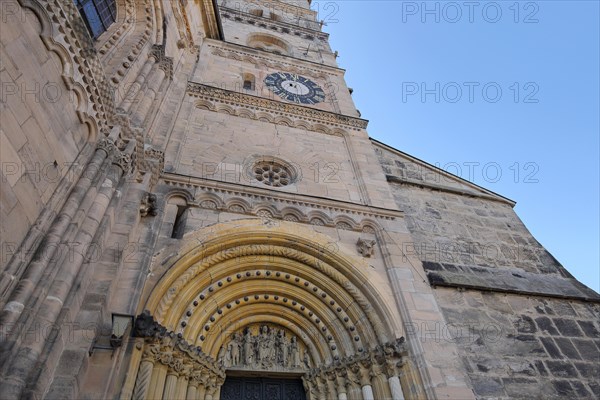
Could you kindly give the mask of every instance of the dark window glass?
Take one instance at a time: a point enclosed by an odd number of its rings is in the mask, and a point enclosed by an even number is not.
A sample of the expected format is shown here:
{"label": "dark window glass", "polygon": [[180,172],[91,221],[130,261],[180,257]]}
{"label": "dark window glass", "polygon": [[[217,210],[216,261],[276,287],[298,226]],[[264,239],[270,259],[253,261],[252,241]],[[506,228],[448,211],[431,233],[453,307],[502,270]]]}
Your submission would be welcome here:
{"label": "dark window glass", "polygon": [[91,36],[95,39],[99,37],[103,32],[107,30],[110,25],[116,21],[116,5],[115,0],[74,0],[77,7],[86,24]]}

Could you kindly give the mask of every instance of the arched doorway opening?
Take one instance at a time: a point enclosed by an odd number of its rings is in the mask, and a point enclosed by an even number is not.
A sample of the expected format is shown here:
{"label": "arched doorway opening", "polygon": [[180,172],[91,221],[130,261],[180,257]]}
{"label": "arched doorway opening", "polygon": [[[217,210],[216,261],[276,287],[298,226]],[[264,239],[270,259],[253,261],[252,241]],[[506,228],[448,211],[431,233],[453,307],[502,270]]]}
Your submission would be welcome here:
{"label": "arched doorway opening", "polygon": [[134,354],[122,398],[185,398],[214,400],[244,387],[253,387],[259,393],[297,387],[300,378],[307,398],[311,400],[330,398],[346,399],[403,398],[399,379],[403,353],[402,339],[394,336],[396,320],[375,288],[370,283],[360,268],[367,268],[363,261],[332,245],[330,238],[304,227],[282,221],[274,225],[257,220],[244,220],[216,225],[186,237],[180,247],[156,259],[145,289],[144,318],[159,328],[138,331],[138,355]]}

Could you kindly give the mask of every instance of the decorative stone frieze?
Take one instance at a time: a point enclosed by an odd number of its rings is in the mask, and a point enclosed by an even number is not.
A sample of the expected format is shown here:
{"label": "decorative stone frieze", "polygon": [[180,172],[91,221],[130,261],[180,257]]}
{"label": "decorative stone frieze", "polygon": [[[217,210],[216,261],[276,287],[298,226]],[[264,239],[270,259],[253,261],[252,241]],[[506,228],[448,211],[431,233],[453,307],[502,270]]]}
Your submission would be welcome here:
{"label": "decorative stone frieze", "polygon": [[297,25],[283,22],[270,20],[266,18],[257,16],[227,7],[221,6],[221,18],[226,19],[233,20],[247,24],[262,27],[261,24],[276,32],[293,36],[305,38],[310,40],[315,37],[324,42],[328,40],[329,34]]}
{"label": "decorative stone frieze", "polygon": [[[187,94],[202,100],[199,105],[209,110],[220,111],[218,104],[228,105],[229,114],[232,106],[239,116],[254,119],[260,118],[255,112],[265,113],[271,116],[273,123],[293,125],[303,121],[305,129],[307,122],[311,130],[322,131],[327,134],[342,135],[345,129],[357,131],[366,129],[368,121],[361,119],[307,107],[254,96],[234,91],[227,90],[194,82],[188,82]],[[290,118],[292,120],[276,119],[281,116]],[[317,127],[318,123],[325,127]],[[241,114],[239,110],[246,110]]]}
{"label": "decorative stone frieze", "polygon": [[361,388],[367,386],[373,386],[373,379],[380,377],[388,379],[398,376],[402,363],[403,357],[408,357],[408,351],[403,337],[394,341],[380,345],[370,350],[334,361],[332,364],[312,369],[303,376],[306,388],[315,396],[326,395],[327,387],[324,383],[330,382],[334,383],[338,393],[345,393],[353,388]]}
{"label": "decorative stone frieze", "polygon": [[193,189],[195,193],[195,200],[187,203],[188,205],[205,209],[225,211],[235,213],[261,216],[265,203],[269,204],[270,218],[320,226],[337,227],[344,230],[361,231],[366,233],[373,234],[380,229],[378,222],[393,221],[404,216],[402,212],[366,207],[356,204],[349,204],[343,205],[339,203],[296,194],[280,193],[275,194],[271,191],[260,188],[251,188],[246,186],[243,191],[237,184],[220,182],[218,186],[209,181],[193,178],[182,181],[179,176],[166,173],[161,177],[166,185],[180,188]]}
{"label": "decorative stone frieze", "polygon": [[[331,67],[334,70],[330,71],[326,68],[317,69],[298,63],[290,63],[276,59],[276,55],[272,57],[266,57],[262,56],[255,50],[249,50],[246,48],[229,43],[216,45],[210,44],[207,46],[212,48],[211,54],[220,57],[238,61],[243,61],[256,66],[263,67],[274,70],[283,70],[305,76],[309,76],[316,79],[327,79],[328,76],[334,76],[342,74],[343,70]],[[283,55],[278,57],[284,58]]]}
{"label": "decorative stone frieze", "polygon": [[239,332],[233,334],[230,341],[222,347],[220,354],[223,359],[223,365],[229,368],[242,369],[263,370],[273,371],[274,369],[292,371],[304,370],[301,361],[301,348],[298,339],[295,335],[290,335],[285,330],[263,325],[261,325],[258,334],[253,334],[249,327],[245,328],[243,333]]}
{"label": "decorative stone frieze", "polygon": [[155,363],[163,364],[179,373],[188,370],[183,367],[187,364],[193,365],[195,370],[201,371],[207,373],[209,378],[224,379],[225,373],[222,365],[211,357],[203,353],[201,349],[190,344],[183,339],[181,335],[168,330],[157,322],[146,310],[136,318],[133,331],[133,336],[144,338],[145,342],[143,360],[147,360]]}

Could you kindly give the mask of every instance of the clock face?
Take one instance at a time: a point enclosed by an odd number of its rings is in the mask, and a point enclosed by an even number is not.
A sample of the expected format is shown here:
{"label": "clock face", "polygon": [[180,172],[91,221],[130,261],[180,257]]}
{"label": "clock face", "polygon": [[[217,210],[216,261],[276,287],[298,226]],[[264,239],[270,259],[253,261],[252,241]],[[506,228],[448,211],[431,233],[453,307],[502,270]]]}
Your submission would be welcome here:
{"label": "clock face", "polygon": [[304,104],[316,104],[325,100],[325,92],[314,82],[304,77],[294,74],[278,72],[267,76],[264,81],[268,88],[270,90],[282,98],[292,102]]}

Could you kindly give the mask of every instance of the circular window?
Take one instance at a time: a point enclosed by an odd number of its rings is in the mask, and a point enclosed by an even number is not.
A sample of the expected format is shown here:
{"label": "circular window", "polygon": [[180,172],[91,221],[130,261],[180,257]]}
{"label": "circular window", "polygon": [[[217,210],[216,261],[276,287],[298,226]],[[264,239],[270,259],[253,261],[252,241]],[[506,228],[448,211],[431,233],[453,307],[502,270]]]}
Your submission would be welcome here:
{"label": "circular window", "polygon": [[276,187],[281,187],[289,185],[292,181],[292,174],[288,168],[274,161],[261,161],[256,164],[253,170],[255,179],[266,185]]}
{"label": "circular window", "polygon": [[296,166],[286,161],[276,157],[261,155],[252,155],[245,161],[244,174],[251,183],[261,183],[267,186],[279,188],[294,184],[301,179],[300,169]]}

